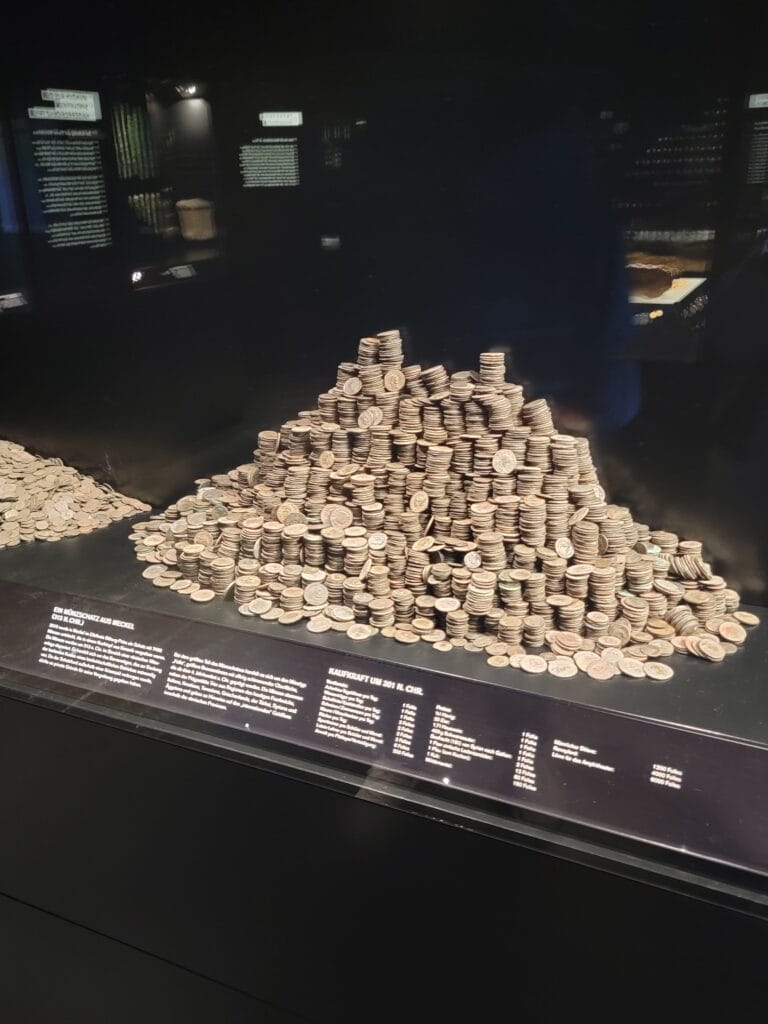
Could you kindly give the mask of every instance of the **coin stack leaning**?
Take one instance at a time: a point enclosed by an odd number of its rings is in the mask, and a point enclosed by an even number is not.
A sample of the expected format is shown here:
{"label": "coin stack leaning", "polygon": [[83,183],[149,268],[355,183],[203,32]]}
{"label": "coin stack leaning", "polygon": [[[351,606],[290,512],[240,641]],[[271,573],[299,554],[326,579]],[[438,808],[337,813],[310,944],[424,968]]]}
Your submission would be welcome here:
{"label": "coin stack leaning", "polygon": [[339,364],[335,385],[318,397],[316,406],[279,428],[260,432],[251,463],[197,482],[197,491],[132,530],[138,559],[153,569],[148,579],[200,602],[231,595],[241,612],[288,625],[303,621],[310,632],[342,631],[358,642],[379,634],[405,644],[427,642],[434,650],[479,652],[494,669],[510,668],[568,679],[581,670],[600,685],[617,676],[666,681],[674,671],[657,659],[680,653],[717,663],[738,649],[757,617],[739,608],[740,598],[708,564],[700,543],[634,521],[629,509],[608,502],[592,461],[587,438],[558,433],[546,399],[525,400],[521,386],[507,381],[502,352],[481,353],[478,370],[448,373],[444,366],[404,365],[401,334],[394,330],[361,339],[356,360]]}

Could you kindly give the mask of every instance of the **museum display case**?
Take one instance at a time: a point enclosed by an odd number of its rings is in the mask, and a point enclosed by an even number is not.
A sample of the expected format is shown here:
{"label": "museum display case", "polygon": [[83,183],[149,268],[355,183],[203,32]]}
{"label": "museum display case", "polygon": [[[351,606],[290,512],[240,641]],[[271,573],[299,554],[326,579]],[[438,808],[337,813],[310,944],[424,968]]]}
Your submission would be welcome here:
{"label": "museum display case", "polygon": [[765,383],[766,95],[757,81],[661,79],[641,95],[617,74],[583,72],[564,87],[564,74],[484,61],[450,73],[425,63],[387,81],[372,66],[353,96],[334,76],[303,83],[275,66],[252,72],[218,66],[175,77],[84,76],[17,84],[0,110],[0,330],[4,335],[0,383],[0,696],[22,715],[34,708],[137,740],[157,742],[304,785],[304,794],[330,793],[672,891],[761,918],[768,914],[768,729],[766,591]]}

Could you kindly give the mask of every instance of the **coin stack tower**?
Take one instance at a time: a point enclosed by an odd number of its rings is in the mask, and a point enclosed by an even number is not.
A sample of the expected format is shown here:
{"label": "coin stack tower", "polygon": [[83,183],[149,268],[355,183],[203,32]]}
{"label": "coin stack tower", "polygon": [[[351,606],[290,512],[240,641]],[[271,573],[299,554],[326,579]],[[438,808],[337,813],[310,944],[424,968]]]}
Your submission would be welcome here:
{"label": "coin stack tower", "polygon": [[456,648],[482,654],[491,666],[569,677],[582,670],[598,681],[620,675],[666,681],[674,670],[661,660],[677,652],[717,662],[736,651],[757,617],[739,608],[740,598],[706,562],[701,543],[636,522],[628,509],[608,502],[593,464],[588,439],[558,432],[545,399],[526,401],[521,385],[506,381],[504,353],[482,352],[477,370],[448,373],[443,366],[404,365],[401,335],[394,329],[360,341],[356,361],[339,364],[334,386],[318,396],[316,407],[259,436],[252,462],[196,483],[197,489],[151,519],[135,525],[131,536],[148,580],[200,602],[231,596],[240,612],[319,633],[334,629],[362,642],[378,633],[405,644],[426,643],[446,654]]}

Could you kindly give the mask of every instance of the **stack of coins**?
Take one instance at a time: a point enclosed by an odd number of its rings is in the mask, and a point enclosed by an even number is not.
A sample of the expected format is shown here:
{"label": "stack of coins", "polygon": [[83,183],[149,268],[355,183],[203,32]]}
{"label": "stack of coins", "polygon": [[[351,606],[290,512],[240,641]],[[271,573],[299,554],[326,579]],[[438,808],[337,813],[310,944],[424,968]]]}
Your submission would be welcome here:
{"label": "stack of coins", "polygon": [[[480,353],[478,370],[448,374],[444,366],[405,365],[400,332],[387,331],[360,339],[356,361],[339,363],[334,385],[278,431],[260,431],[252,460],[227,473],[196,481],[196,490],[148,521],[135,524],[131,535],[150,582],[203,602],[230,592],[243,612],[287,625],[304,618],[310,632],[339,631],[360,642],[378,634],[405,644],[428,642],[441,652],[456,646],[483,654],[495,669],[516,668],[568,678],[580,669],[601,685],[620,675],[664,681],[671,670],[655,660],[677,652],[715,662],[735,651],[755,619],[739,608],[740,598],[712,569],[699,542],[635,522],[627,508],[607,503],[585,438],[558,433],[545,399],[525,400],[521,386],[506,381],[503,352]],[[59,492],[76,486],[60,467],[23,468],[31,457],[15,453],[10,483],[0,475],[0,538],[44,536],[53,523],[68,522],[68,512],[45,503],[50,473],[57,476]],[[84,496],[79,523],[85,532],[97,524],[96,496]],[[18,478],[25,475],[25,498],[18,499]],[[543,656],[527,656],[524,651],[548,647]]]}
{"label": "stack of coins", "polygon": [[227,593],[234,582],[235,578],[236,565],[235,560],[229,557],[224,556],[215,558],[210,562],[211,576],[211,588],[216,595],[222,596]]}

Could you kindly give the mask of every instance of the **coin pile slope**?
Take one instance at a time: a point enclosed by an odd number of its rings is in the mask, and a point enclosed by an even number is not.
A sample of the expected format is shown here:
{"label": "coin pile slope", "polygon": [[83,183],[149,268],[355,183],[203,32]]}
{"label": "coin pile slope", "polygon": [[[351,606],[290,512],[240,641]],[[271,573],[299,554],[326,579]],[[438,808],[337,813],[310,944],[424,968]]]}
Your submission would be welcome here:
{"label": "coin pile slope", "polygon": [[628,509],[608,502],[594,467],[587,438],[558,433],[545,399],[526,400],[521,385],[506,381],[504,353],[481,353],[477,370],[448,373],[443,366],[406,365],[398,330],[360,339],[356,361],[339,364],[334,386],[318,396],[316,405],[274,430],[260,431],[252,460],[224,474],[196,481],[196,490],[150,520],[136,524],[131,536],[148,581],[199,601],[233,597],[240,613],[295,626],[302,621],[310,633],[339,631],[360,642],[379,633],[403,644],[426,643],[441,653],[457,648],[478,653],[501,674],[509,667],[566,679],[582,671],[601,684],[619,676],[663,682],[674,672],[659,660],[678,652],[716,663],[739,648],[756,617],[739,610],[740,596],[707,563],[701,543],[636,522]]}
{"label": "coin pile slope", "polygon": [[87,534],[116,521],[148,511],[150,506],[136,499],[123,495],[68,466],[56,458],[45,459],[33,455],[17,444],[0,440],[0,549],[36,540],[57,541],[63,538]]}

